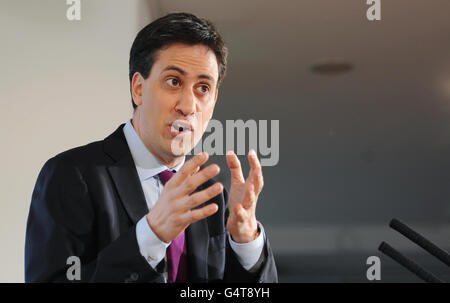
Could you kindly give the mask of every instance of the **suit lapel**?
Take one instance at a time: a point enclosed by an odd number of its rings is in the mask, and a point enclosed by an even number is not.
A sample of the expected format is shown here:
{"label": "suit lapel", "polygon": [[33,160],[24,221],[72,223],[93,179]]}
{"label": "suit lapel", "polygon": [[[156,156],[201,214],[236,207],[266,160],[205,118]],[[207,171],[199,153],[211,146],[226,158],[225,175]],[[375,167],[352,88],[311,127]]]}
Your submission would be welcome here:
{"label": "suit lapel", "polygon": [[123,123],[116,131],[104,140],[104,150],[115,162],[107,167],[108,170],[115,185],[123,205],[127,213],[134,224],[136,224],[142,217],[148,213],[148,209],[145,198],[133,160],[123,132]]}

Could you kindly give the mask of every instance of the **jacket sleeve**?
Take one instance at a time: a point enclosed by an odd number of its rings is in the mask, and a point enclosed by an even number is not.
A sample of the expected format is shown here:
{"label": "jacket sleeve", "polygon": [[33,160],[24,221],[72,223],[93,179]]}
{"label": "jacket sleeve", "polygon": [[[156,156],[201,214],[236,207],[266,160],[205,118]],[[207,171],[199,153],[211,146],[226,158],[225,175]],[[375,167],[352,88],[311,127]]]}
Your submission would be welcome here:
{"label": "jacket sleeve", "polygon": [[[97,240],[96,229],[96,218],[95,208],[90,198],[88,187],[76,165],[68,157],[56,156],[45,163],[38,177],[32,196],[26,231],[25,248],[25,282],[160,282],[164,280],[162,274],[154,270],[140,253],[136,237],[135,225],[106,246],[101,248]],[[67,274],[75,263],[67,260],[73,256],[80,259],[80,279],[76,276]]]}
{"label": "jacket sleeve", "polygon": [[[250,270],[246,270],[239,262],[235,253],[231,247],[227,238],[226,243],[226,258],[225,265],[224,282],[242,282],[265,283],[278,283],[278,277],[275,262],[268,238],[266,237],[263,250],[262,251],[258,261]],[[229,216],[228,201],[228,193],[224,188],[225,214],[225,225]]]}

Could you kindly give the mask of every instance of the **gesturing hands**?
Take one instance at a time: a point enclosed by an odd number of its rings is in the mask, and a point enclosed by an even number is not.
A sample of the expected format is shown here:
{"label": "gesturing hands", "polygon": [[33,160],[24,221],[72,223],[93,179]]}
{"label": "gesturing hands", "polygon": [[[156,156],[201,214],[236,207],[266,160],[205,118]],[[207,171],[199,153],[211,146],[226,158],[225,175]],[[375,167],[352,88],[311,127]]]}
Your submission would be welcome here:
{"label": "gesturing hands", "polygon": [[208,159],[208,154],[204,152],[195,156],[184,164],[182,168],[165,184],[164,189],[156,204],[147,215],[147,222],[157,237],[164,242],[170,242],[183,232],[190,224],[214,214],[218,209],[217,204],[212,203],[199,209],[191,210],[216,196],[221,193],[223,189],[223,185],[218,182],[201,191],[191,194],[199,186],[219,173],[220,169],[218,165],[212,164],[200,170],[200,166],[204,164]]}
{"label": "gesturing hands", "polygon": [[258,197],[263,187],[263,179],[261,165],[254,150],[251,150],[248,155],[249,162],[251,167],[248,178],[244,180],[240,162],[235,153],[231,151],[227,153],[227,162],[231,172],[231,184],[229,202],[229,208],[230,214],[227,223],[227,229],[235,242],[242,243],[246,243],[255,239],[257,234],[257,223],[255,213]]}
{"label": "gesturing hands", "polygon": [[[207,153],[203,152],[195,156],[184,164],[182,168],[165,184],[163,191],[156,204],[146,216],[148,224],[158,238],[165,242],[170,242],[180,234],[191,224],[214,214],[218,209],[218,205],[213,203],[198,209],[193,209],[221,193],[224,186],[219,182],[193,194],[192,193],[201,185],[218,174],[220,170],[218,165],[212,164],[200,170],[200,168],[209,158]],[[239,160],[233,152],[227,152],[227,162],[231,172],[231,184],[229,200],[229,215],[226,227],[235,242],[246,243],[255,239],[257,232],[257,223],[255,213],[258,196],[263,186],[263,180],[261,166],[255,152],[251,150],[248,156],[251,168],[248,178],[244,180]]]}

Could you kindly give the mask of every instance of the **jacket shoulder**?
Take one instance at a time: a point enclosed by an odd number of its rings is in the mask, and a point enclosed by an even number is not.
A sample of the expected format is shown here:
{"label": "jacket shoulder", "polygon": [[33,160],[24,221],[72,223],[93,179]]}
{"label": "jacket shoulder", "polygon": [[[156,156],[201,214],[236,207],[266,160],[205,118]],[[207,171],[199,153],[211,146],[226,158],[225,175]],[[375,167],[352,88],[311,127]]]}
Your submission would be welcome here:
{"label": "jacket shoulder", "polygon": [[114,149],[117,147],[122,147],[122,142],[126,144],[122,129],[125,124],[122,124],[112,133],[103,140],[94,141],[84,145],[75,147],[59,153],[52,157],[46,162],[54,162],[67,164],[69,163],[74,164],[78,166],[93,165],[98,165],[106,163],[110,163],[112,159],[109,155],[105,150],[106,143],[111,143],[110,149]]}
{"label": "jacket shoulder", "polygon": [[87,144],[69,149],[65,151],[61,152],[52,158],[57,161],[68,162],[72,162],[80,164],[87,162],[103,154],[103,139],[98,141],[92,142]]}

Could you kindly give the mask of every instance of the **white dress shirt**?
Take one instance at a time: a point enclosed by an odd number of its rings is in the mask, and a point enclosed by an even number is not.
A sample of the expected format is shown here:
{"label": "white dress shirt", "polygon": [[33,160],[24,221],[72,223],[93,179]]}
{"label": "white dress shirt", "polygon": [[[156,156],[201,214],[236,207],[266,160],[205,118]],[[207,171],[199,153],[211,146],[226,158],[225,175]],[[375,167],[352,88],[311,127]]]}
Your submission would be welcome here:
{"label": "white dress shirt", "polygon": [[[147,148],[135,130],[130,119],[123,128],[124,134],[136,167],[137,171],[145,197],[146,202],[149,210],[154,206],[162,192],[164,186],[159,179],[158,174],[163,171],[169,168],[160,162]],[[138,221],[136,228],[136,232],[137,240],[141,254],[154,269],[158,264],[166,255],[166,248],[171,244],[162,241],[156,236],[148,224],[145,216]],[[258,222],[261,232],[259,236],[253,241],[246,243],[238,243],[233,241],[228,232],[228,237],[231,247],[236,254],[239,261],[244,268],[248,270],[254,266],[258,260],[264,246],[265,238],[265,234],[262,225]],[[184,156],[182,162],[171,170],[179,171],[185,161]]]}

